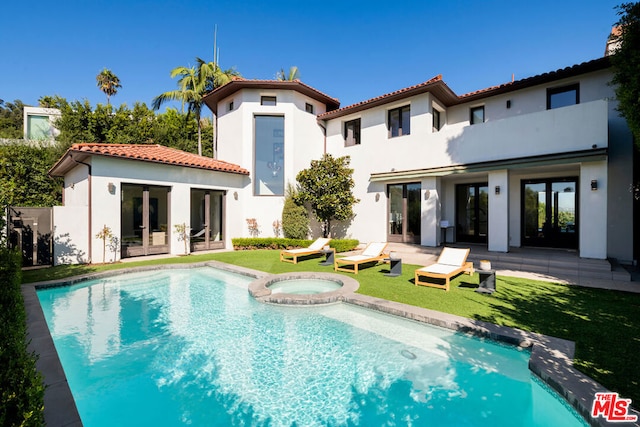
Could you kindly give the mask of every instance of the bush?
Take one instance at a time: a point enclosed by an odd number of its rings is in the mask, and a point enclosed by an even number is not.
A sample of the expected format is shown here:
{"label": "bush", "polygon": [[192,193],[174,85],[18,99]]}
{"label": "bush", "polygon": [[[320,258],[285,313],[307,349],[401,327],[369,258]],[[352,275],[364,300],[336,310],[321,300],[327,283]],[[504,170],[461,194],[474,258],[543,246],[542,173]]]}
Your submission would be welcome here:
{"label": "bush", "polygon": [[44,388],[42,375],[36,369],[36,355],[27,351],[26,316],[23,298],[20,290],[21,278],[21,255],[16,251],[0,248],[0,326],[0,367],[0,426],[44,426]]}
{"label": "bush", "polygon": [[[271,238],[235,238],[231,240],[235,250],[271,249],[287,249],[308,247],[313,241],[308,239]],[[354,239],[331,239],[329,246],[335,249],[337,253],[353,250],[358,246],[359,241]]]}
{"label": "bush", "polygon": [[285,238],[296,239],[306,239],[309,234],[309,218],[307,210],[303,205],[296,204],[293,198],[295,194],[295,190],[292,185],[288,184],[287,191],[282,213],[282,229]]}

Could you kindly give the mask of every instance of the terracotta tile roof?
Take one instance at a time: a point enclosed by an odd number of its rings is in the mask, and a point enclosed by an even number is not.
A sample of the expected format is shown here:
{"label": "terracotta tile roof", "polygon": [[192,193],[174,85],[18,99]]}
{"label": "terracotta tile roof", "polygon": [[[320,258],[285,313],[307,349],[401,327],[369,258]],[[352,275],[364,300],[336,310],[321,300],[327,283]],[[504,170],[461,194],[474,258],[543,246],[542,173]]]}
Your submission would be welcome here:
{"label": "terracotta tile roof", "polygon": [[318,120],[328,120],[356,113],[377,106],[397,101],[426,92],[430,92],[447,107],[468,102],[475,101],[492,96],[570,77],[607,68],[611,64],[606,57],[593,60],[554,71],[515,81],[509,82],[457,96],[442,79],[441,74],[423,83],[405,88],[336,110],[327,112],[318,116]]}
{"label": "terracotta tile roof", "polygon": [[61,176],[66,168],[62,166],[73,154],[88,155],[97,155],[120,158],[187,167],[246,175],[250,175],[247,170],[237,165],[216,159],[205,157],[160,145],[136,144],[83,143],[72,145],[64,155],[48,173],[53,176]]}
{"label": "terracotta tile roof", "polygon": [[431,79],[419,84],[405,88],[364,101],[336,110],[319,115],[317,119],[326,120],[354,113],[380,105],[392,102],[427,92],[432,92],[441,101],[447,105],[451,105],[457,101],[457,97],[455,94],[442,79],[442,75],[437,75]]}
{"label": "terracotta tile roof", "polygon": [[251,79],[237,78],[205,95],[203,100],[208,107],[215,113],[217,112],[217,103],[223,99],[242,89],[249,88],[269,89],[280,90],[294,90],[325,104],[328,110],[333,110],[339,107],[340,103],[338,99],[332,97],[298,80],[290,81]]}

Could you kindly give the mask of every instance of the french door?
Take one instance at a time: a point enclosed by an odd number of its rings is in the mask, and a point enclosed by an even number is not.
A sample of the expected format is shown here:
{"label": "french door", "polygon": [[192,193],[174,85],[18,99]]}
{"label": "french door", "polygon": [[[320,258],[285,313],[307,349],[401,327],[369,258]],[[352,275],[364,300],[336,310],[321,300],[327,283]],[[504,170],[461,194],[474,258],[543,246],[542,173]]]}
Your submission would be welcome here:
{"label": "french door", "polygon": [[416,243],[420,243],[421,221],[421,203],[420,199],[421,183],[407,183],[405,184],[391,184],[387,186],[388,200],[388,241],[393,242]]}
{"label": "french door", "polygon": [[522,181],[522,237],[523,245],[566,248],[576,249],[578,245],[577,186],[577,178],[572,177],[568,178],[562,178]]}
{"label": "french door", "polygon": [[169,253],[169,219],[170,187],[138,185],[134,184],[122,184],[121,195],[121,257],[127,257]]}
{"label": "french door", "polygon": [[488,183],[476,183],[472,184],[456,185],[456,241],[463,242],[467,242],[486,243],[488,232]]}
{"label": "french door", "polygon": [[191,189],[191,234],[190,238],[192,250],[196,251],[201,250],[224,248],[223,225],[223,212],[224,192],[211,190]]}

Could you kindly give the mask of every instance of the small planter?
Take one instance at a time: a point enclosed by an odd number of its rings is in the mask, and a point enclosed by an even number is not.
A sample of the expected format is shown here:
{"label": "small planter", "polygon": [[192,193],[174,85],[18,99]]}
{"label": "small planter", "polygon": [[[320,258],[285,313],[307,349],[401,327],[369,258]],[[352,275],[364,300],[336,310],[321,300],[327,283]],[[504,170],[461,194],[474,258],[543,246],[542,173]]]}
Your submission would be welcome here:
{"label": "small planter", "polygon": [[486,271],[492,270],[491,269],[491,262],[488,260],[480,260],[479,270]]}

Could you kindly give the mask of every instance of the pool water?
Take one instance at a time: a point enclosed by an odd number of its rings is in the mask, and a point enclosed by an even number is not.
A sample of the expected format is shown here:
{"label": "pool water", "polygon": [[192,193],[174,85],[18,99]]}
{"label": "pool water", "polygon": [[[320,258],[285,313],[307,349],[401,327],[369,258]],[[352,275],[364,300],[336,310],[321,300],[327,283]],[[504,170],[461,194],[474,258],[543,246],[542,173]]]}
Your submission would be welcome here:
{"label": "pool water", "polygon": [[128,274],[72,286],[39,290],[38,295],[83,422],[86,427],[118,426],[326,426],[436,425],[441,426],[574,426],[585,425],[567,405],[532,376],[527,367],[529,352],[345,304],[310,307],[277,306],[258,303],[246,292],[250,278],[210,268]]}
{"label": "pool water", "polygon": [[279,280],[267,286],[274,293],[284,293],[300,295],[306,295],[315,294],[333,291],[341,288],[342,284],[335,281],[322,279],[288,279],[284,280]]}

